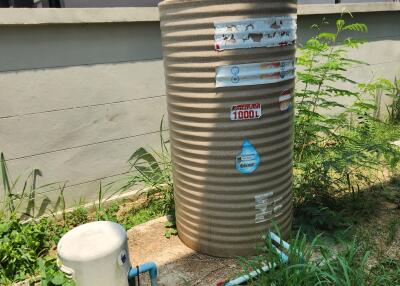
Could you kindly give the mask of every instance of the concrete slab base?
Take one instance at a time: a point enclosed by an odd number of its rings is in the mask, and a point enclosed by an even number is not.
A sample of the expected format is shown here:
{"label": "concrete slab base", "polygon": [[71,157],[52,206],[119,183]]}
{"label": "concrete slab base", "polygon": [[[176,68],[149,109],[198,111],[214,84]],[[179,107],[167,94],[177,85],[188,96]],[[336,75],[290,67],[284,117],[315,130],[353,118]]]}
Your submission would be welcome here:
{"label": "concrete slab base", "polygon": [[[172,237],[168,239],[164,237],[165,229],[164,225],[167,220],[166,218],[160,218],[135,227],[128,231],[129,243],[129,248],[132,265],[135,266],[149,261],[153,261],[158,265],[159,275],[159,286],[206,286],[215,285],[220,280],[235,278],[241,273],[240,263],[237,259],[217,258],[197,253],[184,245],[177,236]],[[141,276],[141,285],[150,285],[147,275]]]}

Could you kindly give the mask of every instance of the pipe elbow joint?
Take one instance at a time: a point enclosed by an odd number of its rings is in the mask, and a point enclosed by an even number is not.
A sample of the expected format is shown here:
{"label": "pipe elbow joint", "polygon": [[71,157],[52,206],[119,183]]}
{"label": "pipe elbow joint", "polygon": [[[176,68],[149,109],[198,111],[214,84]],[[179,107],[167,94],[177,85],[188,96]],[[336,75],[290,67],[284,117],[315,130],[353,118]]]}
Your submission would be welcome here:
{"label": "pipe elbow joint", "polygon": [[134,283],[135,276],[136,277],[142,273],[149,272],[151,281],[151,286],[158,286],[157,281],[157,274],[158,276],[157,265],[153,262],[149,262],[139,266],[136,268],[134,267],[129,271],[128,278],[129,281],[132,281],[132,285],[136,285]]}

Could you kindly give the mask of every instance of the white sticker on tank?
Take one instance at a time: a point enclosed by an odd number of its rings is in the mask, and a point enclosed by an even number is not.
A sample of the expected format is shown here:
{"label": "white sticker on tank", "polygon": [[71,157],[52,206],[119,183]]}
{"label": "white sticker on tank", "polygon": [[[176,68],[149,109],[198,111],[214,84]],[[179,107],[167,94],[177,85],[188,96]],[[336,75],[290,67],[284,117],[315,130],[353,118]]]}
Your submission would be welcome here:
{"label": "white sticker on tank", "polygon": [[230,115],[230,119],[233,121],[251,120],[260,118],[262,114],[262,107],[260,103],[254,103],[250,104],[244,104],[236,105],[232,106]]}
{"label": "white sticker on tank", "polygon": [[269,200],[273,195],[273,191],[268,193],[255,196],[255,205],[256,213],[255,222],[257,223],[261,223],[265,221],[266,221],[266,217],[268,217],[271,213],[272,212],[268,210],[268,206]]}
{"label": "white sticker on tank", "polygon": [[216,68],[216,87],[224,87],[247,86],[275,83],[295,78],[295,67],[294,60],[290,60],[286,60],[274,62],[257,63],[234,65],[221,66]]}
{"label": "white sticker on tank", "polygon": [[274,200],[270,199],[272,198],[274,194],[272,191],[268,193],[255,196],[255,210],[256,208],[255,222],[256,224],[265,222],[272,219],[273,218],[278,216],[281,214],[281,210],[283,207],[282,203],[281,205],[282,197],[280,197]]}
{"label": "white sticker on tank", "polygon": [[296,16],[272,16],[272,17],[248,19],[220,22],[214,22],[215,30],[215,50],[220,51],[232,49],[239,49],[265,47],[270,47],[285,46],[294,44],[296,40],[297,18]]}

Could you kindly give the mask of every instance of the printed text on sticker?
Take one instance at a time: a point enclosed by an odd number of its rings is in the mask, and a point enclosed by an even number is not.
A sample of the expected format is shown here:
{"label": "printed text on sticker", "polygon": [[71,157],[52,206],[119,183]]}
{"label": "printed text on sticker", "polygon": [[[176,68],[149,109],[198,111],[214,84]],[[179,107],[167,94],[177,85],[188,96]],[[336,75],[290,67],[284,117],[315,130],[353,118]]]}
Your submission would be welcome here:
{"label": "printed text on sticker", "polygon": [[248,19],[225,22],[214,22],[215,30],[215,50],[220,51],[231,49],[240,49],[266,47],[272,47],[292,45],[295,43],[296,39],[297,20],[296,16],[275,16],[271,17]]}
{"label": "printed text on sticker", "polygon": [[253,104],[246,104],[234,105],[231,109],[230,118],[232,121],[251,120],[260,118],[262,115],[262,108],[260,103],[255,103]]}
{"label": "printed text on sticker", "polygon": [[295,67],[294,60],[290,59],[276,62],[254,63],[249,64],[231,65],[221,66],[216,68],[216,87],[224,87],[247,86],[276,83],[295,78]]}

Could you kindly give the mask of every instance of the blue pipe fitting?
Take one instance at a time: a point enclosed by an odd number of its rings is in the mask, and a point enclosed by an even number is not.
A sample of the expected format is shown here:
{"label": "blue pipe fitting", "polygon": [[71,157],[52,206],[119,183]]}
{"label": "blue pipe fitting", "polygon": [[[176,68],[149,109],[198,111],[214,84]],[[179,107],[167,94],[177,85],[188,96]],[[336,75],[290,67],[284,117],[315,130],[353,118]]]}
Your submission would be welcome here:
{"label": "blue pipe fitting", "polygon": [[134,268],[134,267],[129,271],[128,276],[129,286],[136,286],[135,278],[139,276],[142,273],[149,272],[151,281],[151,286],[158,286],[157,281],[157,267],[155,263],[153,262],[149,262]]}
{"label": "blue pipe fitting", "polygon": [[[228,282],[223,285],[226,286],[234,286],[241,285],[258,276],[263,272],[267,272],[272,269],[276,267],[276,265],[269,263],[265,265],[265,266],[250,273],[237,278]],[[268,237],[273,241],[274,241],[280,245],[285,249],[288,250],[290,249],[290,245],[286,242],[282,240],[279,236],[272,232],[271,231],[268,235]],[[289,259],[287,255],[282,251],[276,247],[274,245],[273,247],[277,252],[280,257],[282,263],[286,264],[287,263]]]}

